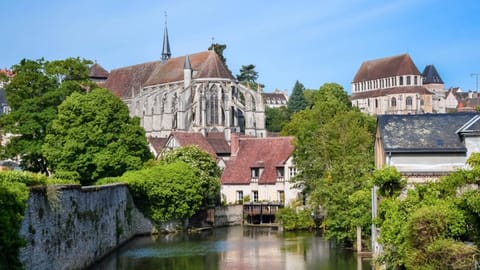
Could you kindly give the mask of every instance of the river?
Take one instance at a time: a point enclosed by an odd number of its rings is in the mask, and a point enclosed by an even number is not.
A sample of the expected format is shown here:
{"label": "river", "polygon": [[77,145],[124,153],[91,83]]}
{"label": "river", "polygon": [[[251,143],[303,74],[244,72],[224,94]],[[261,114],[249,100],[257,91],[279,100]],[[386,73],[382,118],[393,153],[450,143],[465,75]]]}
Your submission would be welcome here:
{"label": "river", "polygon": [[236,226],[187,234],[183,233],[166,235],[138,237],[132,240],[101,261],[89,270],[134,270],[157,270],[161,269],[176,270],[234,270],[265,269],[269,270],[288,269],[300,270],[304,269],[341,270],[356,270],[360,269],[367,270],[372,269],[369,260],[359,260],[353,251],[341,248],[335,245],[312,232],[293,233],[283,232],[268,228]]}

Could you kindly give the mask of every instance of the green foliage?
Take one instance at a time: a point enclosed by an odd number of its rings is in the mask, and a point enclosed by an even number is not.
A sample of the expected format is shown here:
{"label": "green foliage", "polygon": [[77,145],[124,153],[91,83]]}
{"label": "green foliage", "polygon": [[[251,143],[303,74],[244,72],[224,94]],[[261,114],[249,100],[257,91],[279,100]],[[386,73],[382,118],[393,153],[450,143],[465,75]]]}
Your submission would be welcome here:
{"label": "green foliage", "polygon": [[12,172],[0,172],[0,254],[3,254],[0,258],[0,269],[22,269],[21,265],[18,259],[19,253],[19,248],[25,245],[25,240],[20,237],[19,234],[21,223],[25,210],[29,192],[28,186],[61,183],[69,183],[71,182],[58,179],[50,179],[43,175],[24,172],[10,171]]}
{"label": "green foliage", "polygon": [[187,146],[169,151],[162,157],[161,162],[167,164],[182,161],[186,163],[199,171],[199,175],[197,179],[201,187],[201,194],[203,194],[203,205],[205,206],[218,205],[220,201],[220,181],[221,171],[212,156],[195,145]]}
{"label": "green foliage", "polygon": [[293,113],[303,110],[307,107],[307,103],[304,94],[305,87],[297,80],[294,86],[287,105],[289,111]]}
{"label": "green foliage", "polygon": [[118,178],[106,178],[97,182],[97,184],[105,184],[113,182],[120,182],[127,183],[131,192],[135,203],[138,208],[157,225],[166,221],[182,219],[190,217],[199,210],[204,199],[202,184],[198,179],[201,174],[199,170],[182,161],[161,164],[138,171],[130,171]]}
{"label": "green foliage", "polygon": [[[300,173],[294,179],[300,186],[304,187],[312,209],[322,209],[325,214],[323,226],[325,230],[325,236],[347,243],[352,243],[356,236],[355,229],[356,225],[360,225],[365,233],[370,232],[366,208],[367,191],[356,193],[369,187],[369,174],[373,167],[373,148],[375,125],[375,119],[360,112],[352,107],[345,91],[337,84],[325,84],[315,94],[315,101],[313,106],[294,114],[291,121],[285,125],[282,131],[282,135],[294,135],[296,139],[294,157],[296,166]],[[360,202],[355,205],[350,204],[350,200]]]}
{"label": "green foliage", "polygon": [[75,92],[83,93],[95,84],[88,79],[88,65],[92,62],[85,60],[81,60],[77,58],[69,58],[64,60],[48,62],[42,59],[36,61],[23,59],[19,64],[13,66],[13,71],[15,75],[5,87],[7,101],[11,108],[11,113],[2,115],[0,119],[0,126],[3,132],[16,134],[2,151],[2,156],[8,158],[21,157],[21,168],[36,172],[48,173],[48,165],[41,150],[47,131],[56,115],[58,106],[66,97]]}
{"label": "green foliage", "polygon": [[279,209],[276,215],[275,219],[282,225],[284,229],[288,231],[297,230],[307,230],[314,229],[316,226],[312,216],[310,210],[306,209],[301,210],[297,210],[293,208],[288,207]]}
{"label": "green foliage", "polygon": [[383,196],[390,197],[398,196],[402,190],[406,185],[406,180],[403,179],[400,173],[395,167],[391,166],[390,167],[386,167],[382,169],[375,170],[372,176],[373,184],[379,187],[379,195]]}
{"label": "green foliage", "polygon": [[140,169],[145,161],[151,158],[151,154],[148,148],[144,130],[140,127],[138,119],[129,117],[128,109],[122,101],[106,90],[98,88],[85,95],[75,93],[70,96],[58,107],[59,113],[53,121],[42,149],[45,156],[49,163],[49,169],[53,172],[70,179],[79,179],[83,185],[92,184],[95,180],[105,177],[122,175],[126,171]]}
{"label": "green foliage", "polygon": [[290,117],[290,113],[288,109],[287,108],[282,106],[283,107],[276,108],[272,108],[266,107],[265,110],[266,125],[266,129],[271,132],[280,132],[285,124],[289,121]]}
{"label": "green foliage", "polygon": [[236,76],[237,80],[242,84],[250,88],[255,90],[259,87],[263,88],[265,86],[262,84],[258,84],[256,80],[258,79],[258,73],[255,69],[255,65],[251,64],[247,65],[242,65],[240,69],[240,73]]}

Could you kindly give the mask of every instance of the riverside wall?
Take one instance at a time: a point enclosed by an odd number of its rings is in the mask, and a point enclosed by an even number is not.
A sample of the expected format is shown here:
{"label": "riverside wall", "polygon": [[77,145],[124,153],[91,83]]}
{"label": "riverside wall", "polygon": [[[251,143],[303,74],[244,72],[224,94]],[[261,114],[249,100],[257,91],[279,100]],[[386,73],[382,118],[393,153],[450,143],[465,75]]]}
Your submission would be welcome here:
{"label": "riverside wall", "polygon": [[90,265],[136,235],[152,233],[153,228],[152,223],[141,214],[136,208],[125,184],[113,184],[101,186],[83,187],[79,185],[44,186],[31,188],[23,221],[21,225],[20,234],[26,241],[26,246],[20,249],[20,260],[23,264],[25,269],[82,269]]}
{"label": "riverside wall", "polygon": [[[46,269],[50,270],[63,269],[85,269],[136,235],[150,234],[157,231],[149,219],[145,218],[135,206],[128,190],[128,186],[124,184],[112,184],[100,186],[84,187],[77,185],[40,186],[31,188],[23,221],[21,225],[20,234],[26,241],[26,246],[20,249],[20,259],[25,269]],[[194,217],[186,222],[173,221],[159,225],[158,232],[170,232],[190,226],[197,227],[216,227],[240,225],[243,220],[243,209],[242,205],[223,206],[201,211]]]}

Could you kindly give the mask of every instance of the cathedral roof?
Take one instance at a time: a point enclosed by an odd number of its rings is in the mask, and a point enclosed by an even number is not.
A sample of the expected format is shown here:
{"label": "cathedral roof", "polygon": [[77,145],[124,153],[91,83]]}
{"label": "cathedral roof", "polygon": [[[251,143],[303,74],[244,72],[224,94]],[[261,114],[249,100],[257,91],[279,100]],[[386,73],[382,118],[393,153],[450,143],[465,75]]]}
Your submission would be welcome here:
{"label": "cathedral roof", "polygon": [[360,82],[403,75],[421,75],[417,68],[408,54],[403,54],[395,56],[372,60],[363,62],[355,76],[352,82]]}
{"label": "cathedral roof", "polygon": [[[191,67],[194,72],[192,79],[209,78],[234,79],[230,72],[223,63],[217,54],[212,50],[193,54],[188,56]],[[145,86],[161,84],[170,82],[183,81],[184,77],[184,70],[185,56],[170,58],[165,64],[157,65],[156,69],[152,73],[148,80],[146,81]]]}
{"label": "cathedral roof", "polygon": [[430,95],[434,95],[424,87],[420,86],[405,86],[403,87],[396,87],[383,89],[373,90],[361,92],[354,93],[350,96],[352,100],[358,99],[373,98],[391,95],[400,94],[411,94]]}
{"label": "cathedral roof", "polygon": [[[103,86],[111,91],[120,98],[130,98],[134,91],[139,91],[142,87],[147,86],[173,82],[183,81],[184,77],[184,72],[185,55],[180,57],[170,58],[167,62],[163,63],[160,61],[151,62],[120,68],[112,70]],[[189,55],[189,60],[193,71],[193,75],[192,79],[211,78],[235,80],[231,73],[214,51],[205,51]]]}
{"label": "cathedral roof", "polygon": [[108,78],[109,74],[110,73],[106,70],[100,65],[96,63],[90,67],[89,73],[89,77],[92,78],[104,78],[104,79]]}
{"label": "cathedral roof", "polygon": [[276,172],[276,168],[285,166],[285,163],[292,154],[294,149],[292,141],[293,137],[272,137],[262,138],[240,137],[238,143],[238,151],[236,156],[232,156],[227,162],[221,178],[221,184],[249,184],[251,181],[251,168],[264,168],[258,180],[258,184],[272,184],[276,183],[277,176]]}
{"label": "cathedral roof", "polygon": [[142,88],[149,77],[157,65],[161,65],[160,61],[155,61],[157,62],[152,62],[140,64],[132,66],[125,67],[112,70],[108,78],[104,83],[103,86],[113,92],[117,96],[121,98],[131,98],[133,94],[133,91],[138,91]]}
{"label": "cathedral roof", "polygon": [[444,84],[434,65],[427,65],[424,70],[422,74],[423,78],[423,84]]}

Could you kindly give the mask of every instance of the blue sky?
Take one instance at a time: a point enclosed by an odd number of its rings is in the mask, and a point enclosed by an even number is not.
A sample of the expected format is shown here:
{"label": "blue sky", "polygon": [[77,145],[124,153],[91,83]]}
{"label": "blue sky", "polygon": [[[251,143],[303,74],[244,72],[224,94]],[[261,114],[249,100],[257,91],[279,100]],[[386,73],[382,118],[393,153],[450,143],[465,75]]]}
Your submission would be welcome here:
{"label": "blue sky", "polygon": [[1,4],[0,21],[2,37],[0,41],[0,68],[8,68],[25,58],[55,60],[70,57],[78,57],[95,60],[108,70],[125,66],[158,60],[161,53],[165,19],[164,12],[168,12],[168,27],[172,56],[181,56],[206,50],[213,41],[227,45],[224,55],[233,74],[238,74],[241,65],[254,64],[259,74],[259,82],[265,84],[265,93],[278,88],[291,90],[297,79],[307,88],[318,89],[323,83],[332,82],[340,83],[349,93],[351,81],[363,61],[406,53],[410,54],[421,73],[427,64],[434,64],[447,87],[458,86],[465,90],[476,88],[476,77],[471,73],[480,73],[480,2],[476,0],[402,0],[382,1],[378,0],[258,1],[253,0],[233,1],[204,0],[200,1],[165,0],[159,1],[84,0],[80,1],[33,1],[17,0]]}

